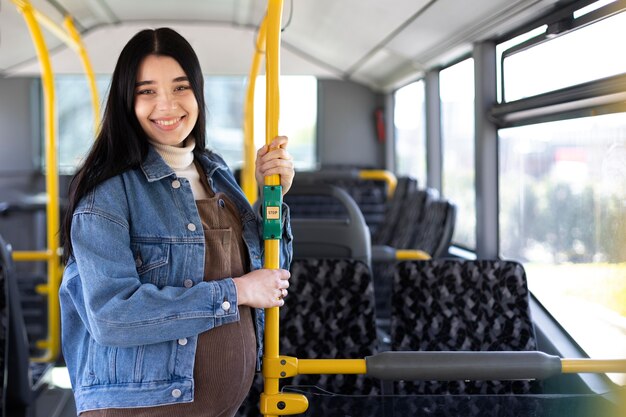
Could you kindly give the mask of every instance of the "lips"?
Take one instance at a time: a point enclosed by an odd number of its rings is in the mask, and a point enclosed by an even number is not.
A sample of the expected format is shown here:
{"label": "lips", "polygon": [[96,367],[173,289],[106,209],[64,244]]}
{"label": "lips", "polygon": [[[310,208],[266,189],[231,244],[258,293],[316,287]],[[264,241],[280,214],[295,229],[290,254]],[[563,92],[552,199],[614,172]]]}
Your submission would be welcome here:
{"label": "lips", "polygon": [[149,120],[159,129],[167,131],[176,129],[182,122],[185,116],[180,116],[182,117],[169,118],[153,119]]}

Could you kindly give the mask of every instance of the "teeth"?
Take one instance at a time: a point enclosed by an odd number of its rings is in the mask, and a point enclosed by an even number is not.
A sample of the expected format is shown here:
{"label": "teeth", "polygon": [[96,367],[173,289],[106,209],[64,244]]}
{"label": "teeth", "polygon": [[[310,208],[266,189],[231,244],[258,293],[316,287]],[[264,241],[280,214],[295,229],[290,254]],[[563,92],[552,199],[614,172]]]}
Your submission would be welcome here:
{"label": "teeth", "polygon": [[155,123],[162,126],[169,126],[173,125],[177,123],[182,119],[180,118],[176,118],[178,119],[168,120],[155,120]]}

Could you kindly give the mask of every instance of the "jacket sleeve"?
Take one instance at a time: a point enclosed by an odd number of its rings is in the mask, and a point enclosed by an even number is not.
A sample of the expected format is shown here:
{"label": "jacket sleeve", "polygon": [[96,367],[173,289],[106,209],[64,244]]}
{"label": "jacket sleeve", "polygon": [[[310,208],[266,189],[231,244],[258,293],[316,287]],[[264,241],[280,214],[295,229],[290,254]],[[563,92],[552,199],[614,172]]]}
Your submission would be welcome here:
{"label": "jacket sleeve", "polygon": [[76,295],[71,298],[83,304],[75,307],[84,312],[80,316],[88,321],[86,325],[96,342],[105,345],[123,347],[148,344],[192,336],[222,324],[239,320],[236,304],[236,290],[232,278],[194,284],[191,288],[167,286],[161,288],[149,283],[142,283],[139,278],[130,246],[130,235],[127,221],[109,213],[95,212],[74,213],[71,231],[71,237],[80,285],[71,287],[82,291],[80,297]]}

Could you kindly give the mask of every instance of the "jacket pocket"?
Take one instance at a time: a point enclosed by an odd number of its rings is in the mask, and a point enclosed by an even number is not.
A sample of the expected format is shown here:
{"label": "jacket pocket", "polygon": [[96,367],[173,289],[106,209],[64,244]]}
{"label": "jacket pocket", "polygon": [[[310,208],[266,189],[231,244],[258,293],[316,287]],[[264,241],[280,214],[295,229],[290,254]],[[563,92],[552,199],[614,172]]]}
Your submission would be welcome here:
{"label": "jacket pocket", "polygon": [[131,248],[135,262],[137,272],[142,283],[150,283],[160,287],[164,286],[167,281],[167,274],[168,276],[167,266],[169,262],[169,244],[163,244],[135,242],[131,244]]}

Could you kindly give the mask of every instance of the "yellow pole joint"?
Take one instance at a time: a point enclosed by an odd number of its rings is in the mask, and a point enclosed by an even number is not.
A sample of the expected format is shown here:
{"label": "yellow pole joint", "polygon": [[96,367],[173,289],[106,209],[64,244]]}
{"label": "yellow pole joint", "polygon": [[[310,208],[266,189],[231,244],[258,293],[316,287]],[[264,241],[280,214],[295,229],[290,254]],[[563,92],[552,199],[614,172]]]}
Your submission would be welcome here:
{"label": "yellow pole joint", "polygon": [[267,358],[264,362],[263,373],[264,377],[273,378],[284,378],[294,376],[298,374],[298,359],[294,357],[284,356],[280,356],[277,358]]}
{"label": "yellow pole joint", "polygon": [[270,415],[291,415],[304,413],[308,407],[308,400],[304,395],[292,393],[285,393],[269,394],[262,393],[260,401],[260,410],[262,414],[267,416]]}

